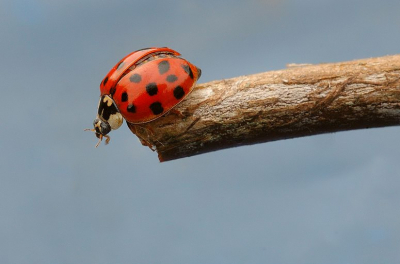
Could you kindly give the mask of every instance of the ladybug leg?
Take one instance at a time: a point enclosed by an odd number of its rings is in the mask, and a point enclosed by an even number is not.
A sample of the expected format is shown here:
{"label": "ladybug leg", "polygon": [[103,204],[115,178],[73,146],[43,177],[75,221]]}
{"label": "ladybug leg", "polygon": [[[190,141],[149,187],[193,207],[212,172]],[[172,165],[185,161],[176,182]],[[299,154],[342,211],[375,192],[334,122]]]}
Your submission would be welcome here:
{"label": "ladybug leg", "polygon": [[100,144],[102,140],[102,136],[100,136],[98,141],[96,145],[95,146],[96,149]]}
{"label": "ladybug leg", "polygon": [[100,135],[99,138],[98,142],[95,147],[97,148],[100,144],[104,136],[105,139],[106,137],[105,144],[106,146],[109,142],[110,141],[110,137],[107,135]]}
{"label": "ladybug leg", "polygon": [[174,108],[170,110],[170,113],[178,116],[181,118],[185,118],[185,114],[184,116],[183,113],[180,111]]}
{"label": "ladybug leg", "polygon": [[109,144],[110,140],[110,136],[106,135],[103,136],[106,138],[105,143],[106,145]]}
{"label": "ladybug leg", "polygon": [[[102,141],[102,137],[104,136],[101,135],[98,137],[99,139],[96,145],[95,144],[95,148],[97,148],[101,142]],[[88,131],[95,132],[96,134],[96,130],[95,129],[91,129],[87,128],[89,129],[84,129],[84,131]],[[109,138],[108,135],[107,137]],[[108,140],[109,142],[109,139]]]}
{"label": "ladybug leg", "polygon": [[[96,145],[95,144],[96,149],[100,144],[104,136],[106,138],[105,142],[106,146],[110,141],[110,136],[106,135],[101,135],[101,133],[98,137],[99,139]],[[95,132],[96,134],[96,130],[95,129],[91,129],[87,128],[89,129],[84,129],[84,131],[88,131]]]}
{"label": "ladybug leg", "polygon": [[139,125],[143,130],[147,131],[152,135],[154,135],[154,131],[151,127],[149,128],[144,127]]}

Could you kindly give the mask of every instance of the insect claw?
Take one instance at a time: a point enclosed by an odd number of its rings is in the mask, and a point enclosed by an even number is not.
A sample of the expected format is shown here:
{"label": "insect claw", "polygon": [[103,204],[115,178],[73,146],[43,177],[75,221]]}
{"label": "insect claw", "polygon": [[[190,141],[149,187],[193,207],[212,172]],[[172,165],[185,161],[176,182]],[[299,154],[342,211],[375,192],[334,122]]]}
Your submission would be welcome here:
{"label": "insect claw", "polygon": [[107,145],[109,143],[110,139],[111,138],[107,135],[104,135],[105,138],[106,136],[105,145]]}

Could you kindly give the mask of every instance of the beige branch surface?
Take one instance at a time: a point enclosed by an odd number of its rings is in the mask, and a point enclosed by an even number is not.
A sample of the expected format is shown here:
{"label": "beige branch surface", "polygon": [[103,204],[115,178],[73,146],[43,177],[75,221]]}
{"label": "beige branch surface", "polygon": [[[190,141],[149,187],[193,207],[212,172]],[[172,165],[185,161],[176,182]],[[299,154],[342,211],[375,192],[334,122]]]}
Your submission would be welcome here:
{"label": "beige branch surface", "polygon": [[268,72],[199,84],[189,96],[172,112],[152,122],[139,125],[127,124],[140,139],[143,144],[157,150],[160,161],[172,160],[226,148],[271,141],[332,132],[356,129],[400,125],[400,55],[394,55],[346,62],[312,65],[303,65],[282,70]]}

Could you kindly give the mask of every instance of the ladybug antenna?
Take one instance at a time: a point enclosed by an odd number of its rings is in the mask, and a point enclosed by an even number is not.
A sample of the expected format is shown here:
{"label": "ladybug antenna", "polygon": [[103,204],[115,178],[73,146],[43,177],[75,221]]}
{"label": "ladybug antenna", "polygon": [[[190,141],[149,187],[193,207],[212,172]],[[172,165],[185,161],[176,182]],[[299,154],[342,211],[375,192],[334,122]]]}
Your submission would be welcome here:
{"label": "ladybug antenna", "polygon": [[100,144],[104,136],[106,138],[105,143],[106,146],[110,141],[110,137],[107,135],[103,135],[96,133],[96,130],[94,129],[87,128],[89,129],[84,129],[84,131],[88,131],[95,132],[96,135],[99,139],[96,145],[95,144],[96,149]]}

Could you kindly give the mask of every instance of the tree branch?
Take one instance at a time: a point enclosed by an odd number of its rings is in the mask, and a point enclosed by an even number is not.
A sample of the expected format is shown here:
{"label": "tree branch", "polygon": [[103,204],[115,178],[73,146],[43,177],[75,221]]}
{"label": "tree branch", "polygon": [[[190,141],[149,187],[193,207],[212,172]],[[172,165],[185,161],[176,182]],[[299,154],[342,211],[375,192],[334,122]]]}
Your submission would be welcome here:
{"label": "tree branch", "polygon": [[345,130],[400,125],[400,55],[383,57],[337,63],[303,66],[216,81],[197,85],[194,90],[176,109],[180,114],[174,111],[152,122],[139,125],[127,124],[130,128],[141,140],[143,144],[157,150],[160,161],[166,161],[231,147]]}

